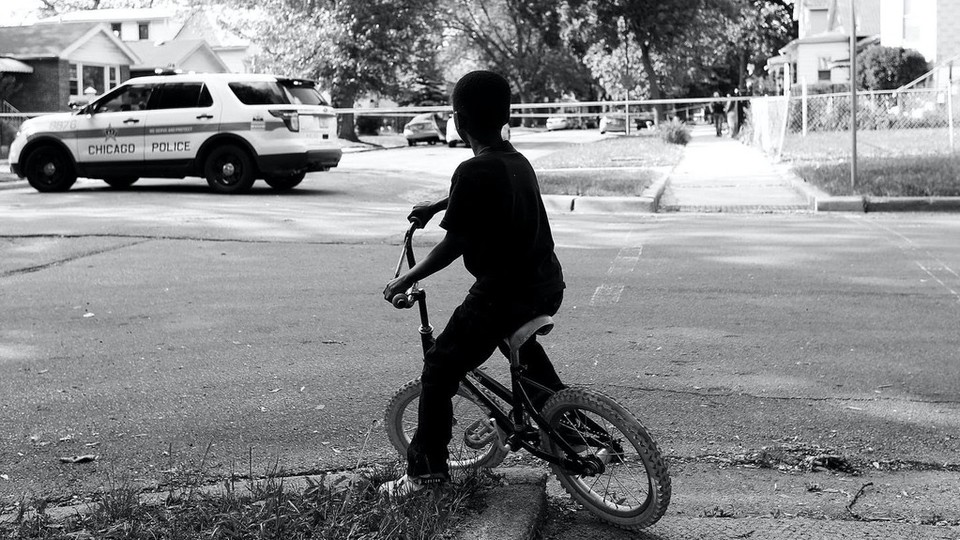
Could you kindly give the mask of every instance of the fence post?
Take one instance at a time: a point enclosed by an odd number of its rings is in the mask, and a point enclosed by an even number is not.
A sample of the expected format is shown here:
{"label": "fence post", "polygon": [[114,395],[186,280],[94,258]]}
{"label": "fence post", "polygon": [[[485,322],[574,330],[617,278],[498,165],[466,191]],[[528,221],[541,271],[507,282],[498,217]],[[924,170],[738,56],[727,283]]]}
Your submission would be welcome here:
{"label": "fence post", "polygon": [[802,80],[802,136],[805,138],[808,132],[808,92],[807,83],[805,77]]}
{"label": "fence post", "polygon": [[951,153],[954,149],[954,125],[953,102],[953,91],[952,68],[952,61],[949,65],[948,77],[947,94],[948,117],[949,131],[949,142]]}

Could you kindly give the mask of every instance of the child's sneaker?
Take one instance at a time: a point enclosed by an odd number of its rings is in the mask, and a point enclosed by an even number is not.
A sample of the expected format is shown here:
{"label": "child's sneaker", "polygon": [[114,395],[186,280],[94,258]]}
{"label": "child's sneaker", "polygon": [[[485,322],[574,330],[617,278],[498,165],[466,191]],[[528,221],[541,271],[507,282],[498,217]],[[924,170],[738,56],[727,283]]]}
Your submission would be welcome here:
{"label": "child's sneaker", "polygon": [[378,489],[380,493],[392,498],[403,498],[412,494],[425,488],[435,488],[441,486],[446,480],[445,476],[436,474],[431,474],[420,476],[411,476],[406,474],[396,480],[389,481],[381,485]]}

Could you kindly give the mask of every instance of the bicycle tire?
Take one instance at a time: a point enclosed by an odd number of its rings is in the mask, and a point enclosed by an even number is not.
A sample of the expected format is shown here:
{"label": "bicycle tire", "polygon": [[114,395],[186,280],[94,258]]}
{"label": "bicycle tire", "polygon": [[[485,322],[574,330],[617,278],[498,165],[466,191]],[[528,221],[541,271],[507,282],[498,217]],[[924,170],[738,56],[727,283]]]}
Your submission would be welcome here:
{"label": "bicycle tire", "polygon": [[[627,410],[605,394],[590,389],[570,387],[556,393],[544,404],[543,415],[546,423],[556,430],[560,429],[560,435],[584,456],[588,451],[606,463],[604,473],[594,476],[577,475],[558,465],[551,464],[553,472],[566,491],[589,511],[605,521],[625,529],[636,530],[650,526],[661,518],[669,505],[671,494],[671,482],[667,465],[658,447],[644,426]],[[541,446],[553,455],[563,455],[561,448],[541,430]]]}
{"label": "bicycle tire", "polygon": [[[479,448],[472,448],[467,443],[468,429],[485,424],[491,416],[489,411],[463,388],[459,387],[457,393],[453,398],[454,421],[453,434],[449,448],[450,455],[448,462],[450,470],[456,470],[478,468],[493,468],[500,464],[507,454],[495,433]],[[417,379],[407,383],[396,392],[388,404],[384,416],[388,439],[404,459],[412,437],[416,429],[419,400],[422,388],[421,382]]]}

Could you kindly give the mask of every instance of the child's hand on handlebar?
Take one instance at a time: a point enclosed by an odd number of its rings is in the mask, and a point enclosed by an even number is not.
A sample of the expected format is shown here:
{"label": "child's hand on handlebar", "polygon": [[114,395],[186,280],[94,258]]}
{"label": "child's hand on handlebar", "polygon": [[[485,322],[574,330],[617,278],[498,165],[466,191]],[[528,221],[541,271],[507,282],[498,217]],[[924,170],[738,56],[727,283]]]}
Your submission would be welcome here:
{"label": "child's hand on handlebar", "polygon": [[404,294],[412,285],[408,278],[408,274],[404,274],[388,282],[383,292],[386,301],[392,303],[395,296],[399,294]]}
{"label": "child's hand on handlebar", "polygon": [[419,228],[424,228],[437,211],[434,207],[434,203],[430,201],[423,201],[415,204],[408,217],[408,221],[415,224]]}

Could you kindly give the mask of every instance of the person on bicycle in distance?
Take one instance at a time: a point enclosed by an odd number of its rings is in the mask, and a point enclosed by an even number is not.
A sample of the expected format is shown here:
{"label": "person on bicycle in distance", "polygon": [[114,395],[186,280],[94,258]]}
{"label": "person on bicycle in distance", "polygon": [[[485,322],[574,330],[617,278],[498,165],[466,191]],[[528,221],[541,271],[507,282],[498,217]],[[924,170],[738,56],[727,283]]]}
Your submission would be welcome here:
{"label": "person on bicycle in distance", "polygon": [[[502,76],[488,71],[473,71],[459,80],[452,94],[456,130],[472,149],[475,156],[461,163],[453,174],[449,195],[437,202],[417,204],[408,218],[423,227],[435,213],[446,211],[440,224],[446,235],[421,262],[385,286],[384,297],[388,302],[420,280],[440,271],[462,255],[465,268],[477,279],[424,358],[417,430],[409,445],[406,475],[383,486],[381,490],[398,496],[449,480],[447,445],[451,440],[452,400],[464,375],[484,363],[498,346],[507,354],[503,340],[525,323],[539,315],[553,315],[559,310],[565,285],[535,173],[529,161],[501,136],[501,129],[509,120],[510,86]],[[564,387],[549,359],[535,339],[530,339],[520,350],[526,376],[548,388],[558,390]],[[531,397],[538,407],[549,397],[545,391]]]}

